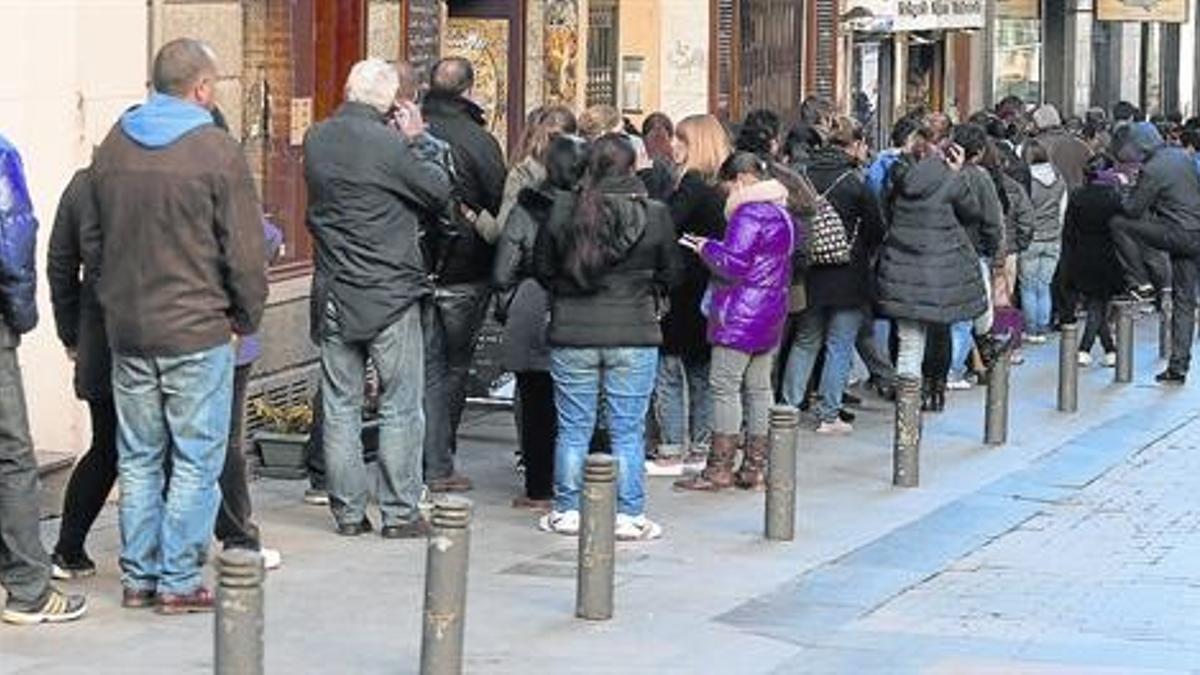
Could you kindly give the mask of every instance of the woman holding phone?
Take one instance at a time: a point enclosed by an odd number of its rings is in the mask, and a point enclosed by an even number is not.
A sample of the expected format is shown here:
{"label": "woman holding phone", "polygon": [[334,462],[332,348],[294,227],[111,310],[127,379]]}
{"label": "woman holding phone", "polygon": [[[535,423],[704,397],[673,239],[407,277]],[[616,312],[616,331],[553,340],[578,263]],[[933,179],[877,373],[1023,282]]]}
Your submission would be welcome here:
{"label": "woman holding phone", "polygon": [[[714,406],[713,433],[706,469],[676,483],[680,489],[714,491],[737,485],[747,489],[761,488],[766,461],[769,408],[773,400],[771,378],[774,358],[780,343],[787,314],[792,252],[795,240],[793,221],[787,209],[788,190],[770,175],[768,165],[756,155],[739,151],[723,163],[718,176],[729,192],[725,209],[728,225],[723,241],[684,234],[679,243],[696,252],[713,273],[705,308],[708,318],[708,337],[713,347],[710,372],[710,386]],[[742,464],[735,476],[733,468],[744,428],[746,437]]]}

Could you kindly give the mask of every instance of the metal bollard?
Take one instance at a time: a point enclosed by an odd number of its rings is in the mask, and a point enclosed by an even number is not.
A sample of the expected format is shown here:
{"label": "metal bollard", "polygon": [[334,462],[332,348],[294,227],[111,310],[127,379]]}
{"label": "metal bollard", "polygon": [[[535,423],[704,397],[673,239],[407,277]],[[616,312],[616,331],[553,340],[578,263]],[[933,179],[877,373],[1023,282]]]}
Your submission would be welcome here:
{"label": "metal bollard", "polygon": [[1160,359],[1168,359],[1172,353],[1173,319],[1173,301],[1170,294],[1164,293],[1161,302],[1159,333],[1159,355]]}
{"label": "metal bollard", "polygon": [[230,549],[220,555],[215,617],[214,672],[219,675],[261,675],[264,671],[264,617],[263,612],[264,598],[263,583],[265,575],[262,557],[258,552],[242,549]]}
{"label": "metal bollard", "polygon": [[797,440],[799,421],[799,412],[791,406],[772,406],[769,415],[769,449],[765,503],[765,539],[776,541],[793,541],[795,534],[797,455]]}
{"label": "metal bollard", "polygon": [[470,501],[461,498],[449,497],[435,503],[431,520],[433,530],[427,541],[424,607],[420,673],[424,675],[446,675],[462,673],[467,577],[469,550],[469,528],[472,506]]}
{"label": "metal bollard", "polygon": [[1117,345],[1117,358],[1114,379],[1116,383],[1128,383],[1132,381],[1134,365],[1134,343],[1135,339],[1134,324],[1134,304],[1126,301],[1114,303],[1117,333],[1116,337]]}
{"label": "metal bollard", "polygon": [[591,454],[587,457],[585,465],[578,553],[576,617],[589,620],[607,620],[612,618],[614,601],[616,492],[617,463],[610,455]]}
{"label": "metal bollard", "polygon": [[922,429],[921,408],[921,380],[911,377],[900,377],[897,383],[893,449],[893,485],[899,487],[917,487],[919,483],[919,458]]}
{"label": "metal bollard", "polygon": [[987,386],[985,416],[985,427],[984,442],[989,445],[1002,445],[1007,442],[1008,426],[1009,380],[1010,361],[1006,353],[1002,353],[992,364],[987,373]]}
{"label": "metal bollard", "polygon": [[1061,332],[1059,374],[1057,404],[1057,409],[1062,412],[1075,413],[1078,408],[1079,325],[1075,322],[1061,325]]}

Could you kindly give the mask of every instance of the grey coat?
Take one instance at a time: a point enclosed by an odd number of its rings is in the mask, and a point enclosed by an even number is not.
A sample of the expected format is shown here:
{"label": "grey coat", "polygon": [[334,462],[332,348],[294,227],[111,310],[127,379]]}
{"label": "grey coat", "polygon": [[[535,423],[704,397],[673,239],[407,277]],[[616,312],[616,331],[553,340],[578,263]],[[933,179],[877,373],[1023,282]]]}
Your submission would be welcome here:
{"label": "grey coat", "polygon": [[[502,361],[505,368],[513,372],[549,371],[549,348],[546,341],[550,307],[549,296],[543,287],[534,277],[533,261],[534,247],[538,232],[548,222],[555,198],[553,193],[533,188],[527,188],[520,191],[508,215],[505,227],[497,246],[497,253],[492,280],[498,295],[497,317],[504,326]],[[516,174],[515,168],[510,177]]]}
{"label": "grey coat", "polygon": [[931,157],[914,164],[907,158],[893,168],[890,224],[879,254],[878,281],[880,311],[886,316],[935,324],[947,324],[972,319],[987,311],[987,301],[984,284],[975,247],[961,223],[982,218],[981,210],[962,176],[951,171],[941,158]]}

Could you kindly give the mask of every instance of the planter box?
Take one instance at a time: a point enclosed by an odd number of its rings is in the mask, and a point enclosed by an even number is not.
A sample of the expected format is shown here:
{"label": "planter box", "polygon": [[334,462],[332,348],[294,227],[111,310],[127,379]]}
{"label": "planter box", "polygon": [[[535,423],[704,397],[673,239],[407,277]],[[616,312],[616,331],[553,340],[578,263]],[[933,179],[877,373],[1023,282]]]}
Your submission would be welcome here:
{"label": "planter box", "polygon": [[260,472],[263,477],[290,479],[304,479],[307,475],[304,459],[305,447],[309,438],[308,434],[284,434],[269,432],[259,432],[254,435],[254,440],[264,464]]}

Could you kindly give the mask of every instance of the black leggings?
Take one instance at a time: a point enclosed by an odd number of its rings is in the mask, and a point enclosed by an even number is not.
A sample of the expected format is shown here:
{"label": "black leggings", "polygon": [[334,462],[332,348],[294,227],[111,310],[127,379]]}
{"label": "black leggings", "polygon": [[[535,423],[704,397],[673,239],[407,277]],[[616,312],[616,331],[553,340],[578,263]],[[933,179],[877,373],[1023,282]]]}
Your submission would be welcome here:
{"label": "black leggings", "polygon": [[1108,319],[1109,300],[1105,298],[1089,297],[1084,298],[1087,315],[1086,323],[1079,348],[1079,352],[1090,352],[1098,336],[1105,353],[1113,353],[1117,350]]}
{"label": "black leggings", "polygon": [[55,552],[66,557],[77,557],[83,554],[85,541],[92,526],[111,492],[117,476],[117,451],[116,447],[117,417],[112,397],[94,402],[88,401],[92,428],[91,446],[74,468],[65,491],[62,517],[58,541],[55,547]]}
{"label": "black leggings", "polygon": [[557,428],[553,381],[549,372],[521,372],[516,375],[520,409],[519,422],[521,426],[520,437],[525,469],[525,487],[526,497],[538,500],[547,500],[553,498],[555,454]]}

